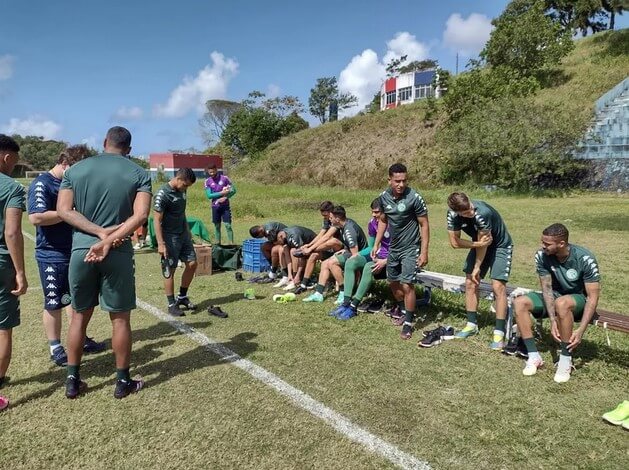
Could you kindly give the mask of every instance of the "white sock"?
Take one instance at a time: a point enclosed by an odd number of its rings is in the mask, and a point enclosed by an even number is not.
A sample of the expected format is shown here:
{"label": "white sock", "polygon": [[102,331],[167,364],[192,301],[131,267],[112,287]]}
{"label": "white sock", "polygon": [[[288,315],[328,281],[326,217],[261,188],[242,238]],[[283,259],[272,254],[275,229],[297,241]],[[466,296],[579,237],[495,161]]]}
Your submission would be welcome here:
{"label": "white sock", "polygon": [[495,336],[499,336],[500,338],[504,338],[505,334],[506,333],[500,330],[495,329],[493,332],[494,337]]}
{"label": "white sock", "polygon": [[528,354],[528,358],[529,360],[533,360],[535,359],[541,361],[542,361],[541,355],[540,355],[538,351],[534,352],[529,352]]}
{"label": "white sock", "polygon": [[468,322],[466,324],[466,328],[477,328],[477,324],[476,323]]}
{"label": "white sock", "polygon": [[563,366],[568,367],[572,365],[572,356],[567,356],[559,354],[559,364]]}

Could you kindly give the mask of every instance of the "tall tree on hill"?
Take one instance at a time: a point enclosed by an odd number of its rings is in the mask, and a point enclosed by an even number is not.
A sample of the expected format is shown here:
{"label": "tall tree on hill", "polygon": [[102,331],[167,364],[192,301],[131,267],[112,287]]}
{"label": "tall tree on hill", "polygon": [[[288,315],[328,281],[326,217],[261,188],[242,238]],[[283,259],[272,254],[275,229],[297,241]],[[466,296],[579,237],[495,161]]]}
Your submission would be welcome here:
{"label": "tall tree on hill", "polygon": [[36,136],[27,136],[23,137],[18,135],[12,135],[20,147],[20,155],[22,160],[37,170],[46,170],[55,165],[60,153],[68,147],[64,142],[52,140],[46,140],[42,137]]}
{"label": "tall tree on hill", "polygon": [[438,61],[433,59],[424,59],[426,60],[413,61],[399,67],[399,73],[403,73],[428,70],[438,68]]}
{"label": "tall tree on hill", "polygon": [[336,77],[325,77],[317,79],[315,86],[310,91],[310,96],[308,101],[310,114],[318,118],[322,124],[326,122],[330,119],[330,109],[333,108],[340,110],[346,109],[356,105],[358,101],[357,97],[349,93],[343,93],[339,92],[337,81]]}
{"label": "tall tree on hill", "polygon": [[524,76],[531,76],[541,70],[556,65],[574,47],[571,32],[562,28],[560,21],[545,14],[546,6],[544,0],[513,0],[499,17],[491,21],[495,28],[492,32],[489,40],[481,53],[481,57],[491,66],[506,66]]}
{"label": "tall tree on hill", "polygon": [[215,99],[206,101],[206,108],[207,110],[199,120],[202,135],[205,141],[208,145],[219,140],[231,117],[243,104],[232,101]]}
{"label": "tall tree on hill", "polygon": [[622,15],[624,11],[629,10],[629,0],[602,0],[602,6],[604,10],[608,13],[609,17],[608,29],[612,30],[615,29],[615,19],[616,15]]}

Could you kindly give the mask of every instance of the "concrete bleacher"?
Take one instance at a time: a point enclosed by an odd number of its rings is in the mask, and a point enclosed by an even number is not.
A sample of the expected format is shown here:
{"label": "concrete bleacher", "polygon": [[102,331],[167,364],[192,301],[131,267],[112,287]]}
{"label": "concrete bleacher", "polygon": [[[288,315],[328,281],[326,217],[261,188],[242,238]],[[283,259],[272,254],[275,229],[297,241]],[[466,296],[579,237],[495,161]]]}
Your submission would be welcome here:
{"label": "concrete bleacher", "polygon": [[629,76],[600,98],[596,104],[594,121],[577,149],[576,156],[580,158],[592,160],[607,159],[629,159]]}

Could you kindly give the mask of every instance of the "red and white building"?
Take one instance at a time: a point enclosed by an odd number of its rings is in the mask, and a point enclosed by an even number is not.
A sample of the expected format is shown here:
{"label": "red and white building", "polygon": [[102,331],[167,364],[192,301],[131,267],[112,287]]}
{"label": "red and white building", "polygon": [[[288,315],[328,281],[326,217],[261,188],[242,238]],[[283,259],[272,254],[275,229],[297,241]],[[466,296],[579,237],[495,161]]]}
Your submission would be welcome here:
{"label": "red and white building", "polygon": [[205,170],[207,166],[213,163],[217,166],[217,168],[221,173],[223,165],[223,160],[221,156],[217,155],[189,154],[173,153],[170,152],[166,153],[152,153],[149,157],[149,162],[151,178],[153,180],[157,179],[157,174],[161,172],[168,179],[172,178],[180,168],[187,167],[191,168],[197,177],[205,177]]}
{"label": "red and white building", "polygon": [[399,106],[412,103],[416,101],[430,97],[440,98],[441,94],[441,90],[433,84],[437,83],[438,73],[434,68],[430,70],[418,71],[405,73],[398,76],[389,78],[384,81],[381,88],[381,97],[380,110],[395,108]]}

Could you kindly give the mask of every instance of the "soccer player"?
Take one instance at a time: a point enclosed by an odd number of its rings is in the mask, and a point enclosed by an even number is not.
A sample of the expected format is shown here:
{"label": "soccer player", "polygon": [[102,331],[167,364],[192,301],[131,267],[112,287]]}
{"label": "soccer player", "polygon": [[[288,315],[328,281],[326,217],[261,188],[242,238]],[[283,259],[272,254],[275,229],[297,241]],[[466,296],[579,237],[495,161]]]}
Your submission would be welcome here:
{"label": "soccer player", "polygon": [[[162,186],[157,192],[154,199],[154,225],[158,248],[158,252],[169,266],[171,275],[164,279],[164,287],[167,298],[169,314],[177,317],[185,315],[180,306],[190,310],[195,310],[195,306],[189,299],[187,293],[197,267],[196,256],[185,212],[186,208],[187,190],[197,180],[193,170],[189,168],[181,168],[171,180]],[[182,276],[179,294],[175,300],[174,293],[174,274],[179,260],[183,262],[185,267]]]}
{"label": "soccer player", "polygon": [[[600,276],[598,262],[590,251],[582,247],[569,243],[569,231],[563,224],[555,223],[543,230],[541,240],[541,248],[535,255],[536,269],[540,279],[542,293],[534,292],[514,298],[514,303],[517,325],[528,352],[528,359],[522,373],[527,376],[534,375],[544,363],[536,347],[532,329],[531,314],[537,318],[548,316],[551,323],[551,335],[560,343],[561,351],[554,379],[558,383],[567,382],[570,378],[572,370],[572,354],[581,342],[584,333],[596,312],[600,291]],[[575,320],[580,322],[580,326],[573,330]]]}
{"label": "soccer player", "polygon": [[330,220],[333,226],[338,230],[344,248],[333,256],[322,262],[321,269],[315,291],[309,296],[303,299],[303,302],[324,302],[323,291],[331,273],[340,288],[339,294],[335,304],[339,305],[343,303],[344,295],[344,284],[343,269],[347,261],[350,257],[359,256],[359,251],[367,248],[368,244],[367,239],[362,229],[353,219],[347,218],[345,209],[341,206],[335,206],[330,213]]}
{"label": "soccer player", "polygon": [[430,232],[427,206],[422,196],[408,186],[407,169],[402,163],[396,163],[390,166],[388,173],[389,188],[380,194],[380,202],[383,212],[381,216],[372,253],[372,259],[377,258],[377,253],[381,246],[381,242],[388,225],[391,241],[386,266],[387,278],[395,298],[399,303],[403,316],[395,320],[395,325],[402,325],[401,338],[405,340],[412,338],[412,323],[416,306],[416,296],[414,284],[416,280],[416,272],[428,263],[428,252]]}
{"label": "soccer player", "polygon": [[[114,397],[119,399],[141,390],[145,382],[141,378],[131,379],[129,369],[132,343],[130,319],[130,311],[136,307],[133,249],[128,237],[147,220],[151,201],[151,181],[148,173],[127,157],[131,150],[131,134],[126,128],[116,126],[108,130],[104,143],[104,153],[81,161],[66,171],[60,187],[56,212],[62,220],[74,227],[72,250],[69,268],[69,280],[73,308],[76,312],[70,325],[67,344],[68,361],[65,397],[72,399],[87,389],[87,384],[80,380],[79,369],[82,355],[86,329],[96,305],[108,312],[112,323],[112,348],[114,352],[117,374]],[[119,247],[112,249],[114,240],[126,239]]]}
{"label": "soccer player", "polygon": [[[72,321],[73,315],[68,277],[69,264],[72,246],[72,227],[61,220],[56,211],[59,188],[65,171],[80,160],[89,155],[86,145],[77,145],[68,148],[60,154],[54,167],[49,171],[36,177],[28,188],[28,205],[29,221],[36,226],[36,243],[35,254],[44,296],[44,307],[42,318],[45,333],[49,344],[50,358],[56,365],[65,367],[67,363],[66,351],[61,343],[62,310],[65,306],[69,321]],[[83,349],[86,354],[104,351],[106,347],[104,343],[97,342],[86,336]]]}
{"label": "soccer player", "polygon": [[315,282],[312,278],[317,261],[323,261],[329,258],[336,252],[343,248],[338,229],[331,224],[330,218],[330,214],[335,205],[330,201],[325,201],[320,204],[319,210],[323,219],[321,228],[314,240],[303,247],[301,251],[301,255],[307,258],[303,280],[302,284],[296,289],[295,294],[302,294],[307,289],[311,289],[315,286]]}
{"label": "soccer player", "polygon": [[[456,334],[456,338],[466,338],[478,333],[477,311],[479,300],[479,286],[481,280],[489,270],[495,299],[496,320],[490,349],[500,351],[505,347],[505,333],[507,310],[507,294],[506,285],[510,274],[513,250],[513,242],[502,217],[495,209],[484,201],[472,200],[463,192],[452,192],[448,198],[447,227],[450,244],[453,248],[469,249],[463,270],[466,274],[465,291],[465,301],[467,320],[466,326]],[[461,231],[465,232],[472,240],[461,239]]]}
{"label": "soccer player", "polygon": [[[298,283],[305,264],[305,258],[295,256],[296,251],[303,248],[304,245],[312,241],[316,236],[314,232],[306,227],[296,226],[292,226],[279,231],[277,235],[277,242],[283,246],[282,256],[284,259],[284,264],[287,268],[288,279],[288,283],[283,286],[283,290],[293,290]],[[276,284],[272,287],[281,287],[281,282]]]}
{"label": "soccer player", "polygon": [[277,233],[287,227],[285,224],[273,220],[262,225],[252,226],[249,231],[252,238],[267,238],[267,242],[261,245],[261,249],[262,253],[269,262],[271,266],[271,270],[268,278],[275,279],[279,270],[282,272],[283,278],[286,277],[286,281],[283,285],[288,284],[287,273],[286,266],[283,266],[283,246],[277,242]]}
{"label": "soccer player", "polygon": [[[0,134],[0,389],[5,379],[5,375],[10,363],[12,351],[12,330],[20,324],[20,307],[19,296],[25,294],[28,286],[25,274],[24,253],[24,245],[21,224],[22,214],[25,209],[25,188],[10,177],[19,158],[19,146],[14,139],[4,134]],[[9,401],[6,397],[0,396],[0,411],[9,407]]]}
{"label": "soccer player", "polygon": [[[343,272],[344,278],[344,291],[343,302],[339,308],[335,310],[330,314],[340,319],[347,320],[356,315],[358,307],[374,281],[374,275],[381,273],[386,266],[390,240],[389,230],[385,230],[376,259],[371,259],[371,254],[378,228],[378,222],[382,212],[379,197],[371,202],[372,218],[368,225],[368,246],[360,251],[358,255],[352,256],[346,261]],[[360,281],[352,296],[356,274],[361,271]],[[383,301],[377,303],[370,307],[381,308]]]}
{"label": "soccer player", "polygon": [[226,175],[219,174],[215,164],[211,164],[206,168],[206,172],[209,176],[205,182],[205,190],[207,198],[211,200],[212,218],[212,222],[214,226],[214,232],[216,244],[221,244],[221,222],[224,223],[228,239],[230,245],[234,244],[231,209],[229,200],[236,194],[236,187]]}

